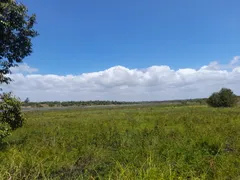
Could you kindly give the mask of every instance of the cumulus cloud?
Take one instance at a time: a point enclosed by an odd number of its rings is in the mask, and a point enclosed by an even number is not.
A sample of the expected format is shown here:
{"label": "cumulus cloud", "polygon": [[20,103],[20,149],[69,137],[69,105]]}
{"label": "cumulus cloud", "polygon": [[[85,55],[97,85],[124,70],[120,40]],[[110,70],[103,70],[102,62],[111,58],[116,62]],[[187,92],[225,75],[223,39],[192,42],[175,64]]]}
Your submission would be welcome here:
{"label": "cumulus cloud", "polygon": [[239,63],[240,59],[240,56],[236,56],[232,59],[234,60],[231,60],[230,65],[234,65],[238,63]]}
{"label": "cumulus cloud", "polygon": [[239,56],[237,56],[228,64],[231,65],[231,69],[227,68],[223,69],[224,66],[217,62],[213,62],[198,69],[189,68],[174,70],[167,66],[160,65],[147,68],[143,70],[137,69],[131,69],[121,66],[115,66],[105,70],[97,72],[85,73],[78,75],[69,75],[63,76],[51,74],[46,75],[36,74],[24,74],[24,72],[32,73],[37,70],[25,64],[24,68],[19,66],[20,70],[16,71],[10,75],[14,80],[10,85],[3,87],[7,90],[10,90],[23,99],[28,97],[33,101],[58,100],[64,101],[67,100],[109,100],[132,101],[163,100],[207,97],[214,91],[218,90],[222,87],[228,87],[233,89],[235,93],[240,94],[240,66],[236,66],[239,60]]}
{"label": "cumulus cloud", "polygon": [[14,73],[31,73],[38,72],[38,69],[30,67],[30,66],[25,63],[21,64],[17,66],[10,68],[11,72]]}
{"label": "cumulus cloud", "polygon": [[200,68],[203,70],[224,70],[224,69],[226,70],[233,69],[239,66],[240,58],[240,56],[236,56],[229,62],[231,63],[225,64],[220,64],[216,61],[210,62],[210,64],[208,65],[206,65]]}
{"label": "cumulus cloud", "polygon": [[201,70],[217,70],[221,69],[221,68],[220,64],[216,61],[211,62],[209,65],[206,65],[202,67],[201,66]]}

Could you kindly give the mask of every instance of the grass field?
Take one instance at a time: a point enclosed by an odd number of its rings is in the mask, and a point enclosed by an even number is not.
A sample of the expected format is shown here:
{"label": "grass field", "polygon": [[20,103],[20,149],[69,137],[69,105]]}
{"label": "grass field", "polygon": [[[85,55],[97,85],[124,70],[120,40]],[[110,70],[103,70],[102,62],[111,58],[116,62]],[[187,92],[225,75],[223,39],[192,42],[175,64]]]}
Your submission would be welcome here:
{"label": "grass field", "polygon": [[23,128],[16,130],[9,138],[5,139],[5,143],[1,145],[0,156],[0,179],[96,179],[217,179],[240,179],[240,108],[215,109],[202,106],[168,107],[154,106],[150,107],[148,106],[142,107],[139,106],[135,107],[78,109],[71,110],[30,112],[26,112],[27,119]]}

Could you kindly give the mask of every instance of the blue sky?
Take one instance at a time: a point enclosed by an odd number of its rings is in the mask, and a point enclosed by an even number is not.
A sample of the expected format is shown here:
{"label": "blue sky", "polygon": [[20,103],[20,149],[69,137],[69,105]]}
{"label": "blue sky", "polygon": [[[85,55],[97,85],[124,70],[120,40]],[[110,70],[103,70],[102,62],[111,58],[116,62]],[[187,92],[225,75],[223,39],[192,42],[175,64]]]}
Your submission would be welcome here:
{"label": "blue sky", "polygon": [[80,74],[84,72],[93,72],[106,69],[116,65],[120,65],[129,68],[145,68],[155,65],[167,65],[174,69],[185,68],[199,68],[203,65],[215,60],[225,63],[230,60],[233,56],[240,54],[240,25],[239,21],[240,17],[239,10],[240,4],[240,0],[232,0],[228,1],[224,0],[149,0],[123,0],[119,1],[107,0],[90,0],[86,1],[78,0],[65,1],[53,0],[49,1],[43,0],[22,0],[23,3],[28,6],[30,12],[36,13],[38,23],[36,27],[40,34],[34,41],[34,53],[26,59],[28,65],[38,68],[40,73],[45,74],[56,74],[60,75],[73,74]]}
{"label": "blue sky", "polygon": [[29,57],[18,67],[12,68],[11,78],[15,80],[3,89],[11,91],[22,99],[29,97],[31,101],[72,100],[108,100],[131,101],[154,100],[185,99],[207,97],[213,92],[223,87],[231,88],[236,94],[240,95],[240,15],[239,10],[240,0],[125,0],[90,0],[86,1],[78,0],[65,1],[49,0],[21,0],[29,9],[30,13],[36,13],[38,23],[36,27],[40,34],[33,42],[34,53]]}

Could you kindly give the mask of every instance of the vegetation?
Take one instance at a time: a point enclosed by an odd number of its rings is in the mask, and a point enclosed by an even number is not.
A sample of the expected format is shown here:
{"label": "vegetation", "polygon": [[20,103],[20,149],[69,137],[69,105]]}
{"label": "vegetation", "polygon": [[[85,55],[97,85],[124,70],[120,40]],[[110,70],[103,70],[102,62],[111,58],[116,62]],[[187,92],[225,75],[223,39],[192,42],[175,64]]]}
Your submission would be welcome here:
{"label": "vegetation", "polygon": [[[206,103],[206,99],[190,100],[168,101],[169,106],[138,106],[79,109],[64,111],[28,112],[25,127],[17,129],[23,125],[24,119],[21,112],[21,102],[10,94],[2,94],[0,100],[0,179],[113,179],[240,179],[240,114],[238,108],[217,109],[201,106]],[[10,72],[10,68],[15,66],[32,53],[32,46],[31,39],[39,34],[32,28],[36,21],[35,15],[28,15],[26,6],[13,0],[1,0],[0,5],[0,84],[9,83],[11,79],[7,76]],[[108,105],[129,104],[136,104],[136,102],[94,101],[45,102],[37,103],[31,102],[27,97],[22,106],[41,107],[46,105],[50,107],[63,106]],[[217,107],[233,107],[237,102],[237,96],[229,89],[223,89],[219,92],[212,94],[207,101],[210,106]],[[12,136],[7,137],[11,132]]]}
{"label": "vegetation", "polygon": [[66,102],[55,101],[37,102],[29,102],[31,101],[26,102],[26,100],[22,103],[23,107],[56,107],[60,107],[77,106],[84,106],[101,105],[114,105],[131,104],[136,104],[133,102],[127,102],[109,101],[64,101]]}
{"label": "vegetation", "polygon": [[147,105],[162,104],[167,105],[165,104],[171,105],[175,104],[176,105],[191,105],[195,104],[202,105],[206,104],[206,99],[187,99],[185,100],[179,100],[159,101],[140,101],[136,102],[118,101],[97,101],[99,100],[93,101],[66,101],[62,102],[58,101],[53,101],[37,102],[23,101],[22,104],[23,107],[33,108],[48,107],[62,107],[81,106],[88,106],[107,105],[137,105],[135,104],[142,105],[144,104]]}
{"label": "vegetation", "polygon": [[36,21],[36,17],[34,14],[29,16],[27,13],[28,9],[24,5],[13,0],[2,0],[0,3],[0,83],[9,83],[11,79],[5,75],[10,74],[10,68],[17,65],[19,63],[27,56],[31,54],[32,50],[32,46],[31,39],[39,34],[33,29],[33,27]]}
{"label": "vegetation", "polygon": [[[15,66],[22,61],[25,57],[30,55],[32,51],[32,46],[31,39],[38,35],[38,34],[33,28],[36,20],[36,16],[34,14],[29,16],[27,13],[27,8],[23,4],[19,3],[14,0],[2,0],[0,3],[0,84],[6,83],[6,84],[10,83],[11,79],[7,76],[10,72],[10,68]],[[0,143],[4,137],[8,136],[12,130],[22,126],[24,119],[21,113],[21,105],[20,101],[11,95],[11,93],[6,94],[0,94]]]}
{"label": "vegetation", "polygon": [[0,117],[0,143],[2,142],[3,138],[4,138],[10,134],[11,132],[12,131],[20,127],[22,127],[24,119],[21,112],[21,102],[17,98],[13,97],[11,93],[4,93],[4,94],[0,96],[0,112],[1,110]]}
{"label": "vegetation", "polygon": [[216,92],[211,95],[208,99],[207,102],[210,106],[215,107],[232,107],[236,105],[238,100],[237,96],[233,93],[231,89],[223,88],[218,92]]}
{"label": "vegetation", "polygon": [[199,105],[197,106],[180,106],[176,107],[170,106],[141,106],[101,108],[91,108],[74,110],[30,112],[26,113],[27,119],[23,128],[18,129],[3,142],[0,154],[0,179],[121,179],[240,179],[240,114],[238,108],[217,109]]}
{"label": "vegetation", "polygon": [[28,104],[30,101],[29,97],[28,99],[27,97],[24,101],[25,104]]}

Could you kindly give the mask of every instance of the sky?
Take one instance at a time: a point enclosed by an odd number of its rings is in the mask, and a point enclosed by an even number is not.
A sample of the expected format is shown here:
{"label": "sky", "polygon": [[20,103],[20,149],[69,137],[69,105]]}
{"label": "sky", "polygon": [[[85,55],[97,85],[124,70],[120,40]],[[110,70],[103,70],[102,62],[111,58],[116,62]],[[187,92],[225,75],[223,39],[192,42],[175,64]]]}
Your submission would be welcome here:
{"label": "sky", "polygon": [[131,101],[179,99],[208,97],[213,91],[217,91],[222,87],[232,88],[235,93],[240,95],[240,57],[240,17],[239,10],[240,4],[239,0],[155,0],[123,0],[119,1],[107,0],[91,0],[85,1],[79,0],[65,1],[53,0],[49,1],[43,0],[21,0],[28,8],[30,13],[36,13],[37,19],[36,29],[40,35],[33,40],[33,53],[17,68],[13,68],[10,76],[15,80],[10,85],[3,87],[7,90],[11,90],[22,99],[28,97],[33,101],[58,100],[62,101],[71,100],[108,100]]}

